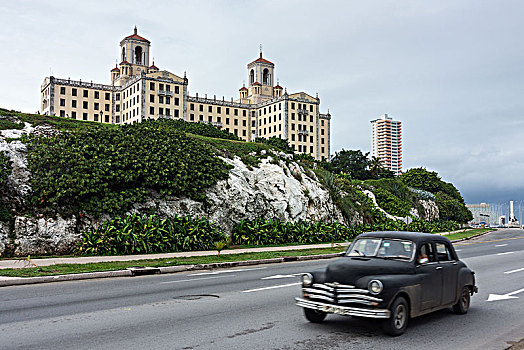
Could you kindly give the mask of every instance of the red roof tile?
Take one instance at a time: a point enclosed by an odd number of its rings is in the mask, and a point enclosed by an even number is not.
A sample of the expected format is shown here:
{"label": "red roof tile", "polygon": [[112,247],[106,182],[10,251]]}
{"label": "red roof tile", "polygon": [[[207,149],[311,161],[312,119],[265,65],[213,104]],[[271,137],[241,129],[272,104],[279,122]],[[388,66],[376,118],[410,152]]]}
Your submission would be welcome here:
{"label": "red roof tile", "polygon": [[250,64],[260,62],[269,64],[273,65],[273,63],[261,57],[257,59],[250,63]]}
{"label": "red roof tile", "polygon": [[120,64],[122,65],[123,64],[131,64],[127,61],[122,61]]}
{"label": "red roof tile", "polygon": [[276,85],[275,88],[279,89],[283,89],[280,85]]}
{"label": "red roof tile", "polygon": [[160,69],[153,64],[154,65],[150,66],[150,68],[159,70]]}
{"label": "red roof tile", "polygon": [[243,87],[238,90],[248,90],[244,85]]}
{"label": "red roof tile", "polygon": [[132,34],[132,35],[125,37],[124,40],[129,39],[134,39],[144,41],[148,43],[150,43],[150,41],[136,34]]}
{"label": "red roof tile", "polygon": [[112,69],[111,72],[115,71],[119,71],[121,70],[117,67],[116,67]]}
{"label": "red roof tile", "polygon": [[262,84],[258,82],[255,82],[251,85],[262,85]]}

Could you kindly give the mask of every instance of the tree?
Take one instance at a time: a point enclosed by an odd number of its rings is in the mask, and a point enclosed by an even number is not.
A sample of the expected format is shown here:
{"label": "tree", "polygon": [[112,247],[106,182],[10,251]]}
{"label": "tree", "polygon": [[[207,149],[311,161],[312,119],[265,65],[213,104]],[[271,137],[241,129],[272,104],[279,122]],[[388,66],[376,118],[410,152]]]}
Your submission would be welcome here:
{"label": "tree", "polygon": [[340,152],[336,152],[331,162],[333,170],[336,174],[342,173],[346,173],[350,175],[354,179],[364,180],[371,178],[371,174],[368,168],[368,158],[369,152],[364,154],[359,150],[346,150],[342,149]]}

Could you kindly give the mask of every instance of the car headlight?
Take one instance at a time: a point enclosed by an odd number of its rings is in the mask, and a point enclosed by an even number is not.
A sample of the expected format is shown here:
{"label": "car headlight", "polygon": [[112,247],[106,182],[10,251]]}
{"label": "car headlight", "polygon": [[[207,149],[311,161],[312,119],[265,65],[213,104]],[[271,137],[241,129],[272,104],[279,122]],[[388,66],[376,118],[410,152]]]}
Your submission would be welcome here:
{"label": "car headlight", "polygon": [[312,285],[313,283],[313,276],[311,274],[307,273],[303,275],[302,276],[302,282],[303,286],[307,287]]}
{"label": "car headlight", "polygon": [[381,293],[383,289],[383,285],[381,281],[377,280],[371,280],[368,284],[368,290],[373,294],[377,294]]}

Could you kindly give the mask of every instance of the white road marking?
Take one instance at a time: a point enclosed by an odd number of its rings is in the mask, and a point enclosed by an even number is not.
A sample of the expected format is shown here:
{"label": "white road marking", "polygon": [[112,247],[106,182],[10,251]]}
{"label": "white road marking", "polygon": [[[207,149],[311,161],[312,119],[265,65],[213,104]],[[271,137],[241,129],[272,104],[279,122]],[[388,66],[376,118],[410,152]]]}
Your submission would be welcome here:
{"label": "white road marking", "polygon": [[524,268],[521,268],[517,269],[504,272],[504,274],[509,274],[517,272],[524,271]]}
{"label": "white road marking", "polygon": [[298,283],[293,283],[289,284],[272,286],[268,287],[264,287],[255,289],[245,290],[241,292],[246,293],[247,293],[260,291],[272,289],[287,287],[301,285],[301,282],[296,282]]}
{"label": "white road marking", "polygon": [[457,252],[463,251],[460,249],[455,249],[456,253]]}
{"label": "white road marking", "polygon": [[222,276],[208,277],[189,279],[172,281],[160,282],[160,284],[166,284],[175,283],[188,282],[200,280],[214,279],[230,277],[237,276],[235,275],[229,275],[225,276]]}
{"label": "white road marking", "polygon": [[187,276],[194,276],[209,275],[213,275],[229,273],[241,272],[245,271],[249,271],[265,269],[268,267],[260,267],[258,268],[250,268],[242,269],[226,270],[222,270],[210,272],[206,272],[190,274]]}
{"label": "white road marking", "polygon": [[303,275],[303,273],[294,273],[296,274],[282,275],[276,275],[260,278],[263,280],[274,279],[291,278],[292,278]]}
{"label": "white road marking", "polygon": [[501,247],[509,245],[507,244],[497,244],[499,245],[495,245],[495,247]]}
{"label": "white road marking", "polygon": [[493,294],[489,294],[487,301],[495,301],[500,300],[515,299],[519,297],[513,296],[513,295],[524,291],[524,288],[523,288],[516,291],[508,293],[501,295]]}
{"label": "white road marking", "polygon": [[516,253],[513,251],[511,252],[498,253],[497,255],[504,255]]}

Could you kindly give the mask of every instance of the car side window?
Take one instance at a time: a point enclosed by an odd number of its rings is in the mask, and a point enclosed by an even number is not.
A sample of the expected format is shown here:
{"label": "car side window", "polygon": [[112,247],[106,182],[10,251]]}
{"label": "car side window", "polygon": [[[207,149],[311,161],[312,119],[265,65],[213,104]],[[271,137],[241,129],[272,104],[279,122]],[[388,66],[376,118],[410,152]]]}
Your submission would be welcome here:
{"label": "car side window", "polygon": [[424,243],[420,246],[419,253],[417,260],[417,263],[421,264],[433,262],[436,262],[436,258],[433,250],[433,246],[429,243]]}
{"label": "car side window", "polygon": [[447,261],[451,261],[455,260],[448,246],[448,244],[439,242],[440,243],[436,243],[436,250],[439,261],[443,262]]}

